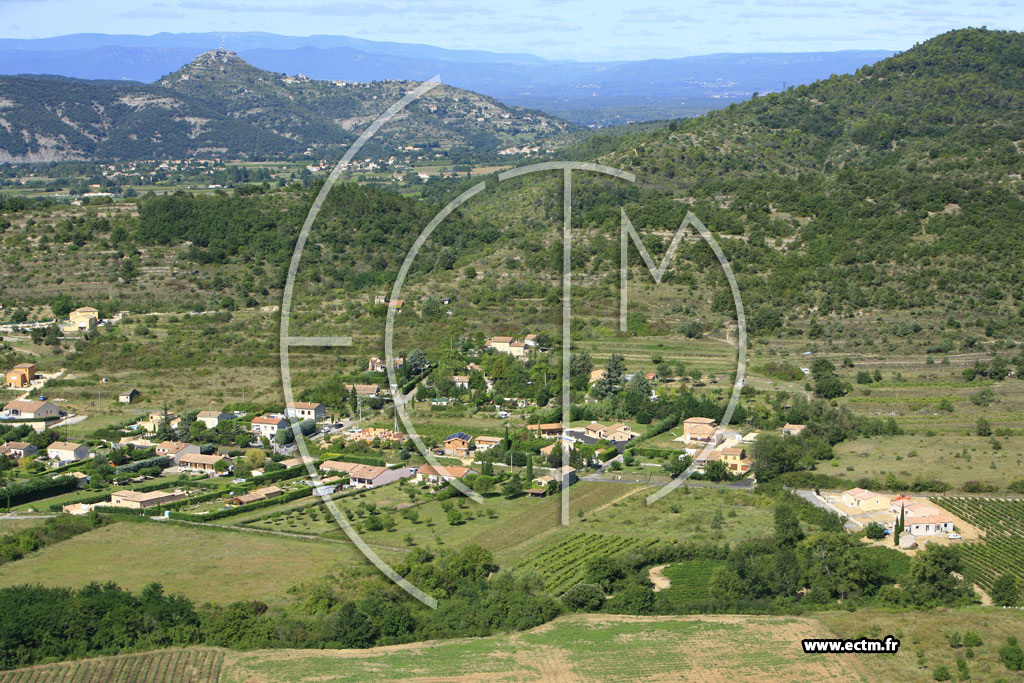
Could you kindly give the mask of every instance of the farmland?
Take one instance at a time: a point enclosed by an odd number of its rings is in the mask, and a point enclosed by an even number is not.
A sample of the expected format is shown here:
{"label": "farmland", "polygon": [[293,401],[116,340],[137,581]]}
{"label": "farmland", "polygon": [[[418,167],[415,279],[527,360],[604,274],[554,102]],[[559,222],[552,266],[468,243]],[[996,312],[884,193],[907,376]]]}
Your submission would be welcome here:
{"label": "farmland", "polygon": [[94,681],[106,683],[135,683],[139,681],[173,681],[177,683],[216,683],[220,680],[224,656],[224,652],[206,647],[155,651],[141,654],[130,654],[104,658],[89,659],[39,666],[0,673],[0,683],[81,683],[87,681]]}
{"label": "farmland", "polygon": [[704,559],[682,561],[671,564],[662,571],[663,575],[671,581],[670,587],[661,592],[671,604],[680,606],[689,603],[704,601],[710,599],[709,582],[712,571],[722,563],[718,560]]}
{"label": "farmland", "polygon": [[586,563],[593,557],[610,557],[620,553],[639,549],[653,542],[608,535],[577,533],[519,563],[516,570],[534,570],[541,574],[545,581],[545,588],[553,594],[559,595],[583,580]]}
{"label": "farmland", "polygon": [[0,569],[0,585],[8,586],[26,583],[39,583],[43,585],[81,587],[92,581],[101,582],[113,580],[126,589],[137,591],[153,581],[161,582],[167,592],[182,594],[198,603],[213,602],[224,604],[239,600],[260,600],[271,605],[283,604],[288,598],[287,590],[294,584],[319,578],[337,570],[352,578],[347,584],[356,598],[367,585],[381,580],[351,545],[172,523],[142,522],[119,522],[75,537],[41,550]]}
{"label": "farmland", "polygon": [[984,541],[976,543],[966,543],[961,546],[961,553],[967,564],[976,574],[978,584],[988,590],[1001,574],[1010,573],[1017,577],[1018,581],[1024,581],[1024,500],[1005,500],[984,498],[940,497],[934,500],[954,514],[984,531]]}
{"label": "farmland", "polygon": [[[256,683],[314,681],[346,682],[387,680],[511,681],[598,681],[610,683],[633,681],[658,681],[682,679],[756,681],[783,677],[807,680],[869,681],[869,672],[860,661],[850,658],[809,658],[800,650],[799,639],[824,635],[822,626],[814,620],[797,618],[715,616],[686,618],[573,614],[527,632],[483,638],[440,641],[358,650],[286,650],[228,654],[221,683]],[[629,657],[622,656],[622,648],[629,648]]]}

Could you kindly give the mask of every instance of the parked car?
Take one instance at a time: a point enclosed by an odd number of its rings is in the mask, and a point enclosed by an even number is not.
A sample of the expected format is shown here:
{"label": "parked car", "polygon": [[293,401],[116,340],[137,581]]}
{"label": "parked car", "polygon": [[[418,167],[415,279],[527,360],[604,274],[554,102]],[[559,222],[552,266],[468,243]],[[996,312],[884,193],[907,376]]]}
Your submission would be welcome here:
{"label": "parked car", "polygon": [[956,533],[950,533],[948,536],[949,539],[954,540],[958,540],[962,539],[962,536]]}

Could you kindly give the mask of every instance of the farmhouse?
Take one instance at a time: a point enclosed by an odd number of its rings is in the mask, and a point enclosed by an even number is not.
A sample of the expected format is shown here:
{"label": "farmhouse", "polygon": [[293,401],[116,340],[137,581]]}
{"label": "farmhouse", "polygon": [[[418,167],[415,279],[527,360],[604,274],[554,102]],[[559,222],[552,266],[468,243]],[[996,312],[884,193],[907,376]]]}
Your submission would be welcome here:
{"label": "farmhouse", "polygon": [[322,403],[304,402],[298,402],[294,401],[287,404],[285,410],[285,417],[290,418],[294,417],[300,420],[312,419],[316,422],[322,422],[326,420],[326,408]]}
{"label": "farmhouse", "polygon": [[36,369],[35,364],[29,363],[22,363],[12,367],[14,368],[6,373],[6,387],[13,389],[19,389],[29,387],[36,374]]}
{"label": "farmhouse", "polygon": [[451,466],[434,467],[433,465],[428,464],[419,468],[416,474],[416,482],[420,484],[424,482],[435,485],[465,477],[471,470],[465,467]]}
{"label": "farmhouse", "polygon": [[879,510],[887,508],[890,504],[890,500],[888,496],[878,494],[862,488],[853,488],[842,493],[842,500],[844,505],[860,510]]}
{"label": "farmhouse", "polygon": [[264,416],[258,416],[252,419],[250,430],[253,434],[270,439],[276,437],[277,433],[288,428],[288,421],[283,417],[276,415],[268,415]]}
{"label": "farmhouse", "polygon": [[62,442],[58,441],[50,444],[47,449],[47,454],[50,460],[54,460],[60,463],[67,463],[86,459],[90,456],[89,447],[83,444],[68,442]]}
{"label": "farmhouse", "polygon": [[144,509],[185,499],[186,493],[179,490],[174,492],[156,491],[143,492],[123,490],[111,494],[109,505],[113,507],[120,507],[132,509]]}
{"label": "farmhouse", "polygon": [[683,427],[684,425],[683,442],[718,443],[721,438],[716,429],[717,423],[714,419],[703,417],[691,417],[684,420]]}
{"label": "farmhouse", "polygon": [[203,423],[207,429],[215,429],[220,423],[236,419],[236,415],[221,411],[214,411],[208,410],[197,413],[196,421]]}
{"label": "farmhouse", "polygon": [[918,516],[906,521],[906,529],[912,536],[924,536],[946,534],[950,533],[954,531],[954,522],[951,516],[940,514]]}
{"label": "farmhouse", "polygon": [[444,451],[445,455],[462,458],[469,458],[469,446],[472,438],[467,434],[463,432],[457,432],[445,438],[444,443]]}
{"label": "farmhouse", "polygon": [[175,465],[177,465],[182,457],[186,455],[196,455],[200,454],[200,446],[183,442],[163,441],[156,446],[155,453],[158,456],[167,456],[173,459]]}
{"label": "farmhouse", "polygon": [[221,462],[230,463],[230,460],[225,457],[218,454],[212,454],[208,455],[200,454],[188,454],[183,456],[178,460],[177,465],[180,469],[188,471],[206,473],[216,473],[217,464]]}
{"label": "farmhouse", "polygon": [[118,401],[123,404],[129,404],[133,402],[141,393],[135,388],[131,388],[119,394]]}
{"label": "farmhouse", "polygon": [[0,449],[0,454],[15,460],[25,457],[32,457],[37,454],[38,448],[33,444],[26,442],[15,442],[6,442]]}
{"label": "farmhouse", "polygon": [[11,418],[26,419],[51,419],[59,417],[60,413],[59,409],[52,404],[46,401],[38,401],[17,399],[9,402],[4,407],[4,412],[8,414]]}
{"label": "farmhouse", "polygon": [[786,424],[782,429],[782,436],[798,436],[806,427],[806,425],[798,424]]}

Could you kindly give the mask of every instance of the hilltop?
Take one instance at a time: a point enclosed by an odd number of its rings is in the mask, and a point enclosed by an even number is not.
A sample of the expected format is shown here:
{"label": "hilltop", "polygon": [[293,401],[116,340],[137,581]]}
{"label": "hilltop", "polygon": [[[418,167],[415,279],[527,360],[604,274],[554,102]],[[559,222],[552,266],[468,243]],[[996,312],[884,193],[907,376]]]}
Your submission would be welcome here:
{"label": "hilltop", "polygon": [[[66,159],[117,160],[182,158],[194,156],[238,158],[279,158],[306,155],[316,159],[337,157],[373,119],[417,84],[409,81],[354,83],[315,80],[257,69],[229,51],[217,50],[201,54],[192,62],[152,84],[131,82],[93,81],[45,76],[0,76],[0,162],[51,161]],[[410,145],[423,146],[429,155],[448,155],[451,159],[490,157],[503,148],[527,144],[548,150],[564,146],[578,130],[573,125],[542,113],[504,105],[493,98],[441,85],[412,104],[377,135],[366,150],[380,153]]]}

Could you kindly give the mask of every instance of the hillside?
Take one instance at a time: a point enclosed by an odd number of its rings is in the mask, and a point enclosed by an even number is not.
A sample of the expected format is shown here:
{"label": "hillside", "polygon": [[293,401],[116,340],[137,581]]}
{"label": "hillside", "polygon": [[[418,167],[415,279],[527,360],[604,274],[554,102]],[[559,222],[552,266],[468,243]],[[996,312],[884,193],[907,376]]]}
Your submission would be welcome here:
{"label": "hillside", "polygon": [[[155,83],[92,81],[43,76],[0,76],[0,162],[75,159],[172,159],[189,157],[276,158],[305,155],[315,159],[337,157],[373,119],[416,84],[403,81],[368,83],[328,82],[264,71],[253,67],[230,51],[218,50],[201,54],[191,63]],[[406,109],[374,138],[366,152],[382,154],[410,145],[424,147],[428,156],[488,158],[502,148],[527,143],[547,149],[564,145],[576,129],[570,124],[540,113],[504,105],[491,98],[441,85]]]}

